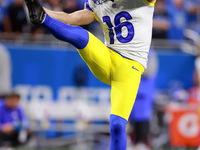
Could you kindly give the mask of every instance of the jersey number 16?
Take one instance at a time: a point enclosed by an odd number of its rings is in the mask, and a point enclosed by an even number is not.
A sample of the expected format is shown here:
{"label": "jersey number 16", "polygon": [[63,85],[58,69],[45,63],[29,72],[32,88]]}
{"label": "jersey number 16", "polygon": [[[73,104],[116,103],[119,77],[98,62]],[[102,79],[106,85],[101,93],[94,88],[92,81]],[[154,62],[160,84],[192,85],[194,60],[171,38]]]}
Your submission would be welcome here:
{"label": "jersey number 16", "polygon": [[[113,27],[114,29],[116,34],[116,38],[117,38],[119,42],[123,43],[127,43],[131,41],[133,39],[134,35],[134,27],[132,23],[128,22],[129,19],[130,21],[132,18],[132,17],[128,12],[124,11],[123,11],[119,13],[115,16],[114,20],[115,26],[114,28],[111,22],[111,20],[109,16],[104,16],[103,18],[103,22],[105,22],[109,28],[108,28],[109,30],[110,44],[114,44],[114,34]],[[122,28],[125,27],[126,27],[128,31],[128,35],[125,37],[122,36]],[[120,20],[121,18],[125,18],[127,20],[127,22],[122,22],[121,24]]]}

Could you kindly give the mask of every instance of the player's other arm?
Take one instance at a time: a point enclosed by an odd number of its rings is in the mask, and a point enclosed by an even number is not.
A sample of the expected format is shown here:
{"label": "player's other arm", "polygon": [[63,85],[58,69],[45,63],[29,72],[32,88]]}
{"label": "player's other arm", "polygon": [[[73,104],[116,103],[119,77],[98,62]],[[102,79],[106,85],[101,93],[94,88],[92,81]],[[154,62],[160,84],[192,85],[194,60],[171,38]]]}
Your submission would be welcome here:
{"label": "player's other arm", "polygon": [[84,10],[77,11],[73,13],[69,14],[62,12],[58,12],[52,11],[48,9],[44,8],[44,9],[49,16],[60,21],[70,25],[85,25],[89,24],[95,20],[95,16],[94,16],[93,12],[87,9],[82,9]]}

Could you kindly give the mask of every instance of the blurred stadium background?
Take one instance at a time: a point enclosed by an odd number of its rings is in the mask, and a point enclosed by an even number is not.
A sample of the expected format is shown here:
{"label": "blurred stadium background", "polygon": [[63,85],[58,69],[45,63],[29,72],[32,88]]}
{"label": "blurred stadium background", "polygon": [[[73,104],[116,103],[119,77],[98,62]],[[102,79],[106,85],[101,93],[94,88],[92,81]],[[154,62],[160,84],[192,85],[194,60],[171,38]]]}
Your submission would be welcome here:
{"label": "blurred stadium background", "polygon": [[[24,4],[24,0],[0,0],[0,95],[2,96],[12,91],[14,91],[20,94],[20,104],[26,113],[29,123],[29,128],[32,134],[31,137],[27,143],[19,146],[17,150],[49,149],[60,150],[104,150],[109,148],[109,124],[110,100],[109,95],[110,91],[110,87],[99,81],[93,76],[75,49],[69,44],[58,41],[41,26],[33,26],[29,21],[27,14],[27,10]],[[137,149],[141,150],[152,149],[156,150],[193,149],[197,149],[200,144],[200,122],[199,118],[200,86],[200,0],[157,0],[154,17],[153,38],[150,55],[149,67],[143,76],[137,99],[127,128],[128,142],[128,150]],[[84,4],[84,0],[41,0],[43,6],[56,11],[64,11],[69,13],[83,8]],[[96,22],[83,27],[90,31],[103,41],[103,35],[100,25]],[[137,142],[136,134],[147,136],[147,140],[142,140]],[[142,127],[141,123],[145,123],[146,126]],[[145,132],[136,133],[140,130]]]}

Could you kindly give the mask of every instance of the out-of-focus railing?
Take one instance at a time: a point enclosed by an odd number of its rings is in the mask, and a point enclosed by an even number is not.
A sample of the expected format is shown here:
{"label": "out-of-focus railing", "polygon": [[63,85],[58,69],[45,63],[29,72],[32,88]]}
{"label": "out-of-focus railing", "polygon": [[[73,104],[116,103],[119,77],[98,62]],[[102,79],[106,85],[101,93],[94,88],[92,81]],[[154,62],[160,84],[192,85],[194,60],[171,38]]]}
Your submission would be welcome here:
{"label": "out-of-focus railing", "polygon": [[[11,33],[10,34],[6,33],[0,33],[0,43],[6,43],[21,44],[19,43],[24,44],[45,44],[49,45],[64,46],[70,46],[70,44],[69,43],[58,40],[51,34],[38,34],[36,35],[28,33],[19,34]],[[96,37],[103,41],[103,37],[102,34],[97,34]]]}
{"label": "out-of-focus railing", "polygon": [[38,44],[53,45],[57,45],[57,46],[61,45],[65,46],[69,46],[69,44],[65,42],[61,41],[58,40],[53,37],[53,35],[49,34],[39,34],[35,35],[27,33],[19,34],[21,35],[12,33],[10,34],[4,33],[0,33],[0,42],[3,43],[21,44]]}
{"label": "out-of-focus railing", "polygon": [[156,49],[163,49],[172,50],[176,50],[180,49],[182,44],[187,41],[185,40],[175,40],[161,39],[153,39],[152,41],[151,48]]}
{"label": "out-of-focus railing", "polygon": [[[69,43],[58,40],[50,34],[39,34],[35,35],[27,33],[19,34],[21,35],[12,33],[10,34],[4,33],[0,33],[0,43],[22,44],[37,44],[46,45],[59,46],[63,46],[67,47],[71,45]],[[194,52],[192,51],[196,51],[194,48],[196,46],[194,41],[192,40],[179,40],[161,39],[152,39],[152,41],[151,48],[153,49],[172,50],[181,50],[185,51],[185,49],[187,49],[186,52],[189,53],[193,54]],[[95,36],[101,40],[103,43],[104,39],[101,33],[99,34],[95,34]],[[189,52],[187,51],[191,51],[193,52]]]}

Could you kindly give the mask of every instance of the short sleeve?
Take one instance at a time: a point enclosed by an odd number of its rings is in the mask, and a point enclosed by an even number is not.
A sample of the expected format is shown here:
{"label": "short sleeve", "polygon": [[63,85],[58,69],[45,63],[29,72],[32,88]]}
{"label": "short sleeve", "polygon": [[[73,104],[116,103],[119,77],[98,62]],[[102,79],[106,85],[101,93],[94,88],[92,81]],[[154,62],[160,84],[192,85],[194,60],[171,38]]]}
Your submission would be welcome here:
{"label": "short sleeve", "polygon": [[93,12],[93,11],[89,5],[89,4],[88,0],[85,0],[85,9],[87,9]]}

